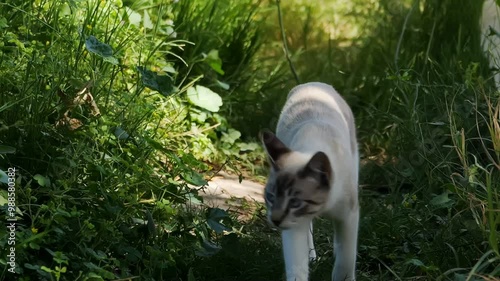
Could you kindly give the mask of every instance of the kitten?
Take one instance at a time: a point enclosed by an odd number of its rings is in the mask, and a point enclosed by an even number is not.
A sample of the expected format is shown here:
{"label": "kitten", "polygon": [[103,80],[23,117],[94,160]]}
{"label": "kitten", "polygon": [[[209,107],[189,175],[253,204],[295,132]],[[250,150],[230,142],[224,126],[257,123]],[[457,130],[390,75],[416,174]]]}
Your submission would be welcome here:
{"label": "kitten", "polygon": [[490,61],[490,67],[496,70],[493,72],[497,73],[494,76],[496,87],[500,89],[500,73],[497,68],[500,68],[500,37],[498,34],[500,31],[500,8],[494,0],[487,0],[483,3],[481,20],[482,44],[483,50],[487,55],[487,56]]}
{"label": "kitten", "polygon": [[353,113],[345,101],[330,85],[315,82],[300,85],[292,89],[283,108],[278,122],[276,135],[269,131],[262,131],[260,136],[271,162],[271,170],[265,189],[265,200],[267,208],[267,216],[270,224],[282,230],[282,239],[287,281],[307,281],[309,274],[309,260],[316,258],[312,234],[312,219],[320,215],[326,215],[334,221],[334,246],[335,260],[332,276],[333,281],[354,280],[357,248],[357,237],[359,216],[358,195],[358,179],[359,159]]}

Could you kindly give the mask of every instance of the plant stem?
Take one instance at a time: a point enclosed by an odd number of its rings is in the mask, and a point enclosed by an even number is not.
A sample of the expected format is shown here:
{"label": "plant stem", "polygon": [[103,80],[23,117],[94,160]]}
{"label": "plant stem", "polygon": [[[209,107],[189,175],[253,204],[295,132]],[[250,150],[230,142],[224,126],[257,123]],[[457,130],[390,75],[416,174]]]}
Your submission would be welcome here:
{"label": "plant stem", "polygon": [[278,11],[278,16],[281,33],[283,47],[285,54],[287,60],[292,73],[297,84],[300,84],[300,81],[295,69],[293,63],[291,59],[286,40],[286,36],[285,31],[283,24],[283,20],[281,10],[280,4],[281,0],[276,0],[277,7]]}

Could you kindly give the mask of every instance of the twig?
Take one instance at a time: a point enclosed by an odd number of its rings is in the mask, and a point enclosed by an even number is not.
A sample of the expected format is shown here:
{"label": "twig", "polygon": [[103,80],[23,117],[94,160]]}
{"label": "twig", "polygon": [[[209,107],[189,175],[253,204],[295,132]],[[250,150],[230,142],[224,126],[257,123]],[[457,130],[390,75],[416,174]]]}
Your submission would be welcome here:
{"label": "twig", "polygon": [[276,1],[278,12],[279,23],[281,32],[283,47],[285,54],[287,60],[292,73],[298,85],[299,83],[300,85],[300,81],[293,64],[291,59],[286,40],[286,36],[283,24],[283,22],[280,4],[281,0],[276,0]]}

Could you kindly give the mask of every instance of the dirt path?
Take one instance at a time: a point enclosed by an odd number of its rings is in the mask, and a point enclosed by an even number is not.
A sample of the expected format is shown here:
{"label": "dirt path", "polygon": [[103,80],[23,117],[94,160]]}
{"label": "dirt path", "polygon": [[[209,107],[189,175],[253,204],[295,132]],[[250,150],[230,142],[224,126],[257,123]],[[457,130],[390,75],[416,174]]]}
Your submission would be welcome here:
{"label": "dirt path", "polygon": [[231,175],[225,172],[221,171],[211,180],[205,190],[199,193],[204,199],[205,204],[211,207],[218,207],[225,210],[228,209],[238,210],[244,204],[256,205],[254,203],[264,203],[263,195],[264,185],[250,180],[245,179],[240,183],[237,175]]}

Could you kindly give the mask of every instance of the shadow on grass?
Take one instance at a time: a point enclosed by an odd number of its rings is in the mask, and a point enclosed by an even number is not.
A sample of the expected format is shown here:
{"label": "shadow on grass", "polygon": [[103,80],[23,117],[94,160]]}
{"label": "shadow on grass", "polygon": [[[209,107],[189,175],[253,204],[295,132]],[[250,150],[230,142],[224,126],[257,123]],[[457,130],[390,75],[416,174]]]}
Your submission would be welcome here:
{"label": "shadow on grass", "polygon": [[[462,206],[434,207],[416,197],[374,194],[367,193],[361,195],[362,216],[360,226],[357,267],[357,280],[436,280],[440,275],[445,280],[455,280],[457,275],[442,276],[449,269],[470,268],[487,249],[487,245],[472,216],[465,212],[459,212]],[[251,281],[280,281],[285,279],[280,237],[279,232],[270,228],[265,220],[265,210],[262,206],[253,211],[246,221],[235,222],[234,228],[241,231],[222,236],[218,241],[223,249],[212,257],[197,257],[192,267],[197,280],[228,281],[232,280]],[[315,232],[314,236],[318,259],[310,265],[310,281],[330,280],[333,262],[333,225],[329,220],[320,218],[315,221]],[[237,212],[244,212],[244,207]]]}

